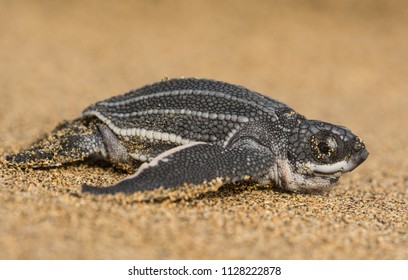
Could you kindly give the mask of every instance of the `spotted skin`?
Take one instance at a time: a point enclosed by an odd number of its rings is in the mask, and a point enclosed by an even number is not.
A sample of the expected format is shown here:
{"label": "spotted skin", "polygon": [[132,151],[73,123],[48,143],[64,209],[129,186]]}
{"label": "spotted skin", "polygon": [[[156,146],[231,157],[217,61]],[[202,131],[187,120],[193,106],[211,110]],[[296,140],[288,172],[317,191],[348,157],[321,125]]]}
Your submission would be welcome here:
{"label": "spotted skin", "polygon": [[34,144],[26,150],[4,157],[7,163],[25,167],[47,167],[91,159],[102,159],[135,174],[109,187],[83,186],[83,191],[97,194],[122,192],[129,193],[162,187],[167,188],[189,185],[201,185],[220,178],[224,182],[234,182],[250,178],[266,184],[272,184],[294,192],[309,192],[327,190],[345,173],[360,165],[367,158],[368,153],[363,142],[347,128],[319,121],[307,119],[283,103],[240,86],[212,80],[190,78],[168,80],[148,85],[128,93],[95,103],[84,110],[78,119],[66,122],[54,130],[50,135]]}

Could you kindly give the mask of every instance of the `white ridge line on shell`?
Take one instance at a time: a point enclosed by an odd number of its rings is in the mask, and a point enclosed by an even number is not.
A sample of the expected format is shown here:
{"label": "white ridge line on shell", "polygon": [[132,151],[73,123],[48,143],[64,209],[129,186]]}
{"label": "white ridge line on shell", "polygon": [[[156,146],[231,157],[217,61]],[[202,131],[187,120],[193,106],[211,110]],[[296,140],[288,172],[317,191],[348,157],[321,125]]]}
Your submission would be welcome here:
{"label": "white ridge line on shell", "polygon": [[136,136],[153,140],[159,140],[184,145],[194,141],[189,139],[183,138],[179,135],[172,133],[163,132],[151,130],[148,130],[144,128],[134,128],[122,129],[118,127],[108,118],[104,116],[100,113],[96,111],[88,111],[82,114],[83,116],[87,116],[91,115],[95,116],[104,122],[115,134],[123,136]]}
{"label": "white ridge line on shell", "polygon": [[267,113],[273,115],[277,119],[275,112],[253,101],[250,101],[240,98],[221,92],[200,90],[175,90],[173,91],[169,91],[159,92],[147,95],[143,95],[125,100],[117,101],[110,101],[112,102],[106,101],[98,102],[97,105],[102,106],[106,106],[111,107],[115,106],[126,105],[143,100],[146,100],[151,98],[169,96],[187,95],[192,94],[208,96],[212,96],[224,98],[228,100],[234,101],[245,104],[253,106]]}
{"label": "white ridge line on shell", "polygon": [[223,143],[223,147],[226,147],[227,146],[230,139],[234,136],[237,131],[237,129],[233,129],[233,130],[229,132]]}
{"label": "white ridge line on shell", "polygon": [[215,113],[204,112],[198,111],[193,111],[186,109],[149,109],[151,110],[133,112],[129,113],[111,113],[111,115],[116,117],[123,118],[138,116],[142,116],[150,114],[181,114],[189,116],[195,116],[210,119],[227,120],[231,120],[244,123],[249,121],[249,118],[245,116],[226,113],[219,114]]}

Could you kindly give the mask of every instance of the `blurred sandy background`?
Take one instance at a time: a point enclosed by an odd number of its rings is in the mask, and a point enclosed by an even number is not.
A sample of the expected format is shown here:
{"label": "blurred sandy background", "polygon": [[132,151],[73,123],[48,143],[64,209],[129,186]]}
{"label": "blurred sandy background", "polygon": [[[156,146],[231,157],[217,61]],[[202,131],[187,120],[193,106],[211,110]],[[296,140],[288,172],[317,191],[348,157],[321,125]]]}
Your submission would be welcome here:
{"label": "blurred sandy background", "polygon": [[384,0],[310,1],[71,1],[14,1],[0,0],[0,155],[16,151],[28,145],[41,135],[49,131],[61,120],[74,118],[89,104],[160,79],[164,77],[206,77],[243,85],[282,101],[308,117],[345,125],[364,139],[370,152],[370,157],[363,165],[341,179],[339,184],[328,194],[310,195],[281,193],[270,188],[248,185],[221,189],[186,201],[153,203],[141,203],[129,196],[104,197],[82,196],[78,189],[82,182],[101,184],[111,183],[125,176],[111,168],[77,165],[51,170],[15,170],[0,164],[0,259],[258,259],[408,259],[407,213],[408,161],[408,2]]}

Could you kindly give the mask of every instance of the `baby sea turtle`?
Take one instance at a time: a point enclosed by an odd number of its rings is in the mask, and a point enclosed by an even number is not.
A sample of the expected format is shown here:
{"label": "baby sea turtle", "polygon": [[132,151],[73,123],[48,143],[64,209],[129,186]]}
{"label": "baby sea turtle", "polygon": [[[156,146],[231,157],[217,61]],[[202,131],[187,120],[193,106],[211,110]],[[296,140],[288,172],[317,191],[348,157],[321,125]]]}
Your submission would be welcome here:
{"label": "baby sea turtle", "polygon": [[83,191],[95,193],[130,193],[162,187],[167,188],[188,185],[202,185],[221,178],[223,182],[233,182],[251,178],[264,184],[272,183],[281,188],[297,192],[309,192],[327,189],[335,183],[341,175],[356,168],[367,158],[368,153],[362,141],[347,128],[315,120],[308,120],[283,103],[240,86],[206,79],[185,78],[161,81],[94,104],[85,109],[79,118],[64,123],[55,128],[50,135],[40,140],[27,149],[4,158],[6,162],[22,167],[50,167],[72,162],[93,159],[102,159],[122,169],[136,173],[109,187],[95,187],[84,185]]}

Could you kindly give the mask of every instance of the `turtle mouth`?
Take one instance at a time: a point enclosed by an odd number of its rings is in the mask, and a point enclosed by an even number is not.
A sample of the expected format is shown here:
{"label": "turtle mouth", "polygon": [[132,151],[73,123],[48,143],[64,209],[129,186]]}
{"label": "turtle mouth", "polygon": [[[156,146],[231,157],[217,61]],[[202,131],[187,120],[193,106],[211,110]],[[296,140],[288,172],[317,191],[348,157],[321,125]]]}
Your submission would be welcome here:
{"label": "turtle mouth", "polygon": [[366,149],[362,149],[362,150],[352,156],[348,159],[331,164],[323,164],[307,163],[306,166],[314,175],[321,176],[335,177],[339,177],[343,174],[349,172],[353,170],[362,163],[366,160],[369,154]]}

